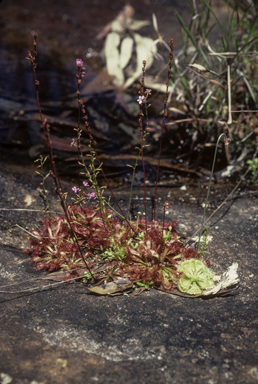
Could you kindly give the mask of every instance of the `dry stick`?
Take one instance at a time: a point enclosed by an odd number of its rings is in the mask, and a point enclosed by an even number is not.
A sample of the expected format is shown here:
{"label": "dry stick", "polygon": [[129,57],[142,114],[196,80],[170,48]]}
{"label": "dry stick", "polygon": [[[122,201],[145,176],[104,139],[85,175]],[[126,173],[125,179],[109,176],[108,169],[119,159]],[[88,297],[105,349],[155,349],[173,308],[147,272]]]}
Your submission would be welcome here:
{"label": "dry stick", "polygon": [[162,142],[163,130],[164,132],[165,119],[167,115],[167,105],[169,93],[168,90],[170,82],[171,74],[172,63],[174,46],[174,41],[172,38],[169,43],[170,47],[169,55],[170,57],[168,65],[168,80],[166,84],[166,97],[164,103],[164,111],[163,116],[161,133],[160,140],[159,156],[158,161],[158,165],[156,181],[155,189],[154,206],[153,218],[155,219],[156,208],[157,194],[158,179],[159,175],[160,162],[161,154]]}
{"label": "dry stick", "polygon": [[[80,255],[84,262],[86,267],[91,275],[93,279],[95,279],[91,272],[89,267],[84,257],[80,247],[75,233],[72,228],[68,212],[67,204],[64,196],[64,192],[57,172],[53,156],[52,147],[49,134],[49,130],[50,126],[47,124],[47,120],[44,121],[42,115],[39,98],[39,93],[38,89],[39,85],[39,81],[36,78],[36,72],[37,64],[36,60],[37,54],[37,43],[36,41],[37,35],[35,31],[34,35],[34,39],[33,43],[34,49],[34,58],[29,50],[28,52],[28,58],[25,58],[30,61],[32,66],[36,88],[36,95],[37,103],[41,121],[43,128],[45,137],[49,151],[50,159],[54,172],[51,172],[51,176],[52,176],[56,185],[55,191],[58,195],[60,197],[61,205],[63,209],[68,222],[71,233],[74,238],[79,251]],[[69,256],[68,257],[69,260]]]}
{"label": "dry stick", "polygon": [[65,280],[66,281],[62,281],[55,283],[49,284],[41,287],[37,287],[29,288],[24,290],[16,291],[0,291],[0,293],[14,294],[21,293],[29,292],[38,289],[40,289],[40,291],[44,290],[46,288],[52,287],[57,285],[60,284],[64,284],[64,283],[79,279],[84,278],[84,276],[78,276],[78,277]]}
{"label": "dry stick", "polygon": [[[46,277],[35,278],[23,280],[22,281],[9,284],[2,285],[1,284],[0,289],[7,287],[10,287],[15,285],[19,285],[23,284],[28,283],[45,280],[51,280],[51,273],[49,278],[49,275]],[[64,271],[56,272],[55,271],[54,276],[66,274],[68,272],[72,272],[84,269],[80,267],[78,268],[72,269]],[[78,276],[73,278],[71,279],[74,279],[83,277],[85,276]],[[62,280],[62,282],[65,282],[69,280],[67,280]],[[38,287],[34,287],[35,290]],[[40,288],[39,286],[38,288]]]}
{"label": "dry stick", "polygon": [[232,60],[231,58],[227,58],[227,84],[228,102],[228,119],[227,123],[228,125],[232,124],[232,118],[231,101],[231,82],[230,69]]}
{"label": "dry stick", "polygon": [[41,208],[41,210],[33,209],[18,209],[12,208],[14,209],[8,208],[0,208],[0,210],[9,211],[24,211],[31,212],[29,211],[34,212],[39,212],[43,213],[41,212],[45,213],[44,212]]}
{"label": "dry stick", "polygon": [[[141,137],[141,149],[142,163],[144,179],[144,203],[145,215],[146,233],[147,231],[147,212],[146,193],[146,180],[145,167],[143,151],[143,126],[142,121],[143,111],[142,107],[143,103],[140,103],[140,111],[139,116],[140,114],[139,121],[139,126]],[[142,72],[142,86],[140,92],[142,98],[144,98],[144,90],[145,82],[144,80],[145,76],[145,72],[146,62],[144,59],[143,63]]]}

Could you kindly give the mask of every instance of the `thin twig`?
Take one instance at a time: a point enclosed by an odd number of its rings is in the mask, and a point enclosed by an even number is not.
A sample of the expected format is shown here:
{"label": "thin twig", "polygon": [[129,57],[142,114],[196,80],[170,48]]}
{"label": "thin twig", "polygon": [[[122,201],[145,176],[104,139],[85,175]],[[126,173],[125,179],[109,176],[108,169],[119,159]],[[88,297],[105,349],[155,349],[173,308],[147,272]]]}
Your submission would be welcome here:
{"label": "thin twig", "polygon": [[29,288],[24,290],[16,291],[0,291],[0,293],[14,294],[21,293],[30,292],[34,290],[41,289],[39,290],[44,290],[46,288],[50,288],[59,284],[63,284],[67,282],[73,281],[79,279],[86,277],[84,276],[77,276],[77,277],[65,280],[66,281],[61,281],[54,283],[42,286],[43,287],[37,287]]}
{"label": "thin twig", "polygon": [[[250,164],[247,170],[243,176],[242,175],[239,181],[227,197],[221,204],[207,219],[189,239],[185,242],[185,246],[186,246],[188,242],[194,238],[198,233],[210,220],[231,197],[231,199],[234,192],[235,192],[241,183],[245,178],[248,173],[251,169],[252,164]],[[257,148],[254,154],[253,158],[254,160],[258,152],[258,148]]]}

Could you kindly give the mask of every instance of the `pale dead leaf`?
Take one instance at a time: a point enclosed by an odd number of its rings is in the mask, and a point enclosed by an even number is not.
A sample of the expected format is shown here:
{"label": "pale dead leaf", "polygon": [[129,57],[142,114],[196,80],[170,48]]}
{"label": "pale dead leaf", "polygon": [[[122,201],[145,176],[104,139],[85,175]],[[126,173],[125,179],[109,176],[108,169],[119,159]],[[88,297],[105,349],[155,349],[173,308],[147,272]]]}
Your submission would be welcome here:
{"label": "pale dead leaf", "polygon": [[174,107],[169,108],[169,111],[174,112],[178,114],[180,114],[185,115],[186,113],[186,112]]}
{"label": "pale dead leaf", "polygon": [[153,25],[154,29],[157,34],[158,35],[159,35],[158,26],[156,15],[153,13],[152,15]]}
{"label": "pale dead leaf", "polygon": [[124,26],[125,25],[121,24],[120,20],[114,20],[111,24],[111,31],[119,33],[122,33],[124,30]]}
{"label": "pale dead leaf", "polygon": [[122,41],[120,53],[120,65],[121,69],[124,69],[126,67],[130,60],[132,55],[132,51],[134,42],[132,38],[130,37],[125,37]]}
{"label": "pale dead leaf", "polygon": [[189,64],[188,67],[192,67],[204,72],[209,72],[209,70],[203,66],[199,64]]}
{"label": "pale dead leaf", "polygon": [[[159,92],[166,93],[167,88],[165,83],[158,83],[153,80],[150,76],[145,76],[145,86],[148,88],[155,90]],[[171,87],[170,88],[171,90]]]}
{"label": "pale dead leaf", "polygon": [[31,195],[27,194],[24,199],[24,203],[26,203],[26,207],[30,206],[35,200]]}
{"label": "pale dead leaf", "polygon": [[124,81],[124,75],[122,70],[119,64],[120,62],[120,55],[118,47],[119,47],[120,42],[120,38],[119,34],[115,32],[110,32],[107,36],[105,43],[104,52],[105,52],[106,60],[107,71],[110,76],[114,76],[114,78],[113,82],[116,86],[120,86],[123,85]]}
{"label": "pale dead leaf", "polygon": [[149,21],[141,20],[131,20],[127,25],[129,29],[133,30],[135,30],[133,31],[138,30],[144,27],[145,26],[149,25],[150,23]]}
{"label": "pale dead leaf", "polygon": [[134,37],[136,45],[137,63],[135,72],[132,77],[131,77],[125,82],[124,87],[125,88],[129,87],[133,82],[141,76],[142,72],[143,60],[146,60],[147,66],[146,64],[146,68],[150,68],[152,64],[154,59],[153,55],[157,52],[157,50],[156,46],[151,38],[146,37],[142,37],[142,36],[138,34],[134,34]]}
{"label": "pale dead leaf", "polygon": [[209,288],[208,288],[201,293],[205,296],[213,295],[217,293],[221,290],[223,290],[235,285],[239,283],[239,277],[237,271],[238,267],[238,263],[235,262],[224,272],[220,279],[219,283],[214,286],[215,287]]}

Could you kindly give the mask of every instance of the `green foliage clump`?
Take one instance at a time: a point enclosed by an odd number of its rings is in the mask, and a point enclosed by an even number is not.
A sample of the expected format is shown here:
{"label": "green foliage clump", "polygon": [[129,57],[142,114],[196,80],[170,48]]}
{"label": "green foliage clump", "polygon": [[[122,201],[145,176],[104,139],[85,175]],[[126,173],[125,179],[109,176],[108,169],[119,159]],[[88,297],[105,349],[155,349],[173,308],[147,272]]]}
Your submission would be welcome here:
{"label": "green foliage clump", "polygon": [[211,287],[214,285],[213,274],[211,270],[201,261],[196,259],[192,259],[190,260],[184,261],[178,269],[178,271],[182,272],[183,276],[179,279],[178,289],[182,292],[194,295],[198,295],[202,293],[203,290]]}

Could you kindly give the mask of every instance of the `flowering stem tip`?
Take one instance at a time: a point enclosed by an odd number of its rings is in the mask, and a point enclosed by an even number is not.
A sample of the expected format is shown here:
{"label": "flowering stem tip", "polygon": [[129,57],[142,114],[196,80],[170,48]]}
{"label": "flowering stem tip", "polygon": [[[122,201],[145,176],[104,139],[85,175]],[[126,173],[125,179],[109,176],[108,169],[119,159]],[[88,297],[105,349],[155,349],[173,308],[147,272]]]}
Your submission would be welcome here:
{"label": "flowering stem tip", "polygon": [[78,68],[81,68],[83,66],[83,62],[82,59],[76,59],[76,64]]}

